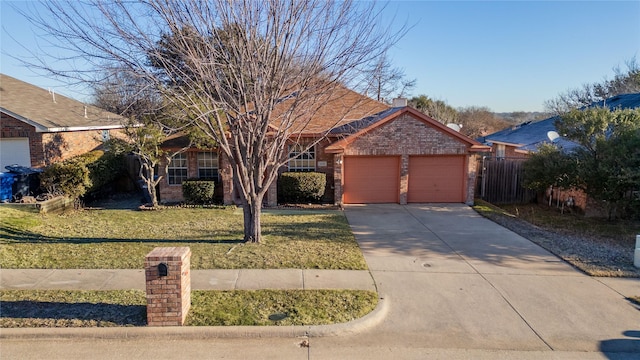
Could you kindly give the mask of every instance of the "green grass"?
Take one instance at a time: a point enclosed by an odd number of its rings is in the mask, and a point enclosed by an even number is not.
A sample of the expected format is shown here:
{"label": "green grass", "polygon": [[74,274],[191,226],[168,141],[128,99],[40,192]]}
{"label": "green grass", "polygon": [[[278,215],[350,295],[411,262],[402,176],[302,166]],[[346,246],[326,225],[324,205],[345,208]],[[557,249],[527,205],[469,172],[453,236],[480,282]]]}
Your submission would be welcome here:
{"label": "green grass", "polygon": [[[358,290],[258,290],[254,291],[193,291],[191,308],[185,325],[197,326],[270,325],[319,325],[345,322],[362,317],[373,310],[377,304],[378,298],[374,292]],[[0,319],[0,327],[91,327],[146,326],[146,304],[145,293],[139,290],[117,291],[9,290],[0,292],[0,298],[3,315]]]}
{"label": "green grass", "polygon": [[260,269],[293,268],[342,269],[366,269],[366,264],[344,215],[338,211],[311,212],[299,211],[270,211],[262,214],[263,244],[243,244],[243,216],[241,210],[234,208],[172,208],[154,211],[114,210],[80,210],[58,215],[41,215],[8,208],[0,207],[0,268],[109,268],[138,269],[143,268],[144,256],[155,247],[174,246],[189,246],[192,252],[191,269],[230,269],[239,268]]}

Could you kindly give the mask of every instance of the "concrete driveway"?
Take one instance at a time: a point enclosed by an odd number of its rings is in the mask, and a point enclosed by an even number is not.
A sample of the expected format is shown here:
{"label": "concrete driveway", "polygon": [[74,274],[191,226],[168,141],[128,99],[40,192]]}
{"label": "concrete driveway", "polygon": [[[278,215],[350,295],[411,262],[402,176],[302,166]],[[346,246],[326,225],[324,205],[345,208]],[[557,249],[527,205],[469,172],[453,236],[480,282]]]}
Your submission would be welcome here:
{"label": "concrete driveway", "polygon": [[[574,352],[617,352],[640,353],[640,312],[620,294],[597,279],[584,275],[550,253],[520,236],[480,216],[466,205],[354,205],[346,207],[346,215],[368,263],[381,295],[389,297],[390,311],[384,322],[357,341],[350,340],[352,345],[361,344],[372,349],[387,343],[401,347]],[[640,281],[637,288],[640,294]]]}

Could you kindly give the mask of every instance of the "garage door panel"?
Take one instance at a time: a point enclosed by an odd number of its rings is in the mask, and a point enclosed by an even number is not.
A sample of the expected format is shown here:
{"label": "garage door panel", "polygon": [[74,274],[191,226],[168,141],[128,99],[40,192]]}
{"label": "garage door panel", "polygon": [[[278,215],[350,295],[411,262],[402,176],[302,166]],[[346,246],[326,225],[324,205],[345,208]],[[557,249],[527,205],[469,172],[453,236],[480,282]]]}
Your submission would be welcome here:
{"label": "garage door panel", "polygon": [[345,203],[397,203],[399,199],[399,180],[400,158],[396,156],[362,157],[344,157],[344,189],[343,191]]}
{"label": "garage door panel", "polygon": [[27,167],[31,167],[30,152],[29,142],[28,138],[2,138],[0,141],[0,172],[6,171],[4,166],[14,165],[18,165]]}
{"label": "garage door panel", "polygon": [[413,156],[409,158],[409,175],[407,201],[411,203],[421,203],[438,202],[455,203],[464,202],[464,156]]}

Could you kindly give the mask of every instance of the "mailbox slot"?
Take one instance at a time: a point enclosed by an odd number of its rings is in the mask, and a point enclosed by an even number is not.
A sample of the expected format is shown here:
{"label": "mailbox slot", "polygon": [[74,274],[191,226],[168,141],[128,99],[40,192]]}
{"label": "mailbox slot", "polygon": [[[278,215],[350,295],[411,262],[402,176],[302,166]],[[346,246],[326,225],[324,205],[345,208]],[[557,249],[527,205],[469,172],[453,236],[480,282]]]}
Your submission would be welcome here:
{"label": "mailbox slot", "polygon": [[168,276],[168,268],[166,264],[164,263],[160,263],[158,266],[158,272],[159,276]]}

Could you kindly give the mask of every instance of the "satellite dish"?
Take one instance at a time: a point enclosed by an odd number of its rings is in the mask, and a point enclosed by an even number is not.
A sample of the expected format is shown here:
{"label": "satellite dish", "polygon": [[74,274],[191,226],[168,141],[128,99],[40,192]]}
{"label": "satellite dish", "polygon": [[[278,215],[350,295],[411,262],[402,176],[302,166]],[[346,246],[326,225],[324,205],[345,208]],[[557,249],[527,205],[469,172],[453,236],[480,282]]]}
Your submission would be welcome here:
{"label": "satellite dish", "polygon": [[461,126],[453,123],[450,123],[446,125],[448,127],[452,129],[457,132],[459,132],[461,128]]}
{"label": "satellite dish", "polygon": [[555,131],[548,131],[547,134],[548,139],[552,142],[554,142],[561,136]]}

